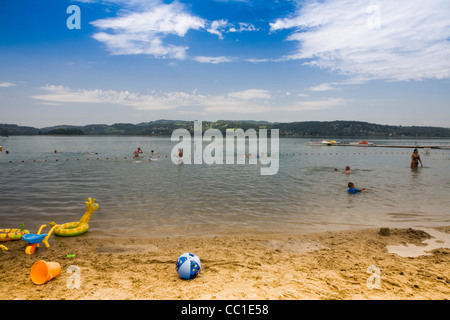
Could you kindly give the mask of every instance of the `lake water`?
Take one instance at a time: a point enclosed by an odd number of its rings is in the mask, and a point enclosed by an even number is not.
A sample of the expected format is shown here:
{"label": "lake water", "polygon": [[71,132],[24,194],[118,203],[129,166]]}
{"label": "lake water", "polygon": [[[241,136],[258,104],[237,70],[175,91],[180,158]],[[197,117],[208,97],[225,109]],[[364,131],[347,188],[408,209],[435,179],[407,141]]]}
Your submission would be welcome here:
{"label": "lake water", "polygon": [[[432,149],[429,155],[419,150],[425,167],[412,170],[409,166],[412,149],[397,148],[327,147],[305,145],[310,139],[280,139],[279,171],[276,175],[266,176],[260,174],[260,164],[175,165],[170,159],[172,151],[177,142],[171,142],[169,137],[87,136],[77,137],[30,136],[14,136],[0,139],[3,150],[0,154],[0,228],[17,228],[22,221],[28,230],[36,232],[41,224],[78,221],[85,211],[85,202],[89,196],[95,198],[100,206],[91,219],[88,237],[119,236],[196,236],[277,232],[300,233],[372,227],[405,227],[450,225],[450,150]],[[370,140],[376,144],[405,145],[415,144],[416,140]],[[359,187],[366,187],[368,192],[352,195],[346,193],[349,180]],[[131,157],[138,146],[144,151],[144,161],[138,163]],[[417,144],[450,144],[450,140],[418,140]],[[346,175],[343,168],[348,165],[352,168],[352,175]],[[158,152],[150,158],[150,150]]]}

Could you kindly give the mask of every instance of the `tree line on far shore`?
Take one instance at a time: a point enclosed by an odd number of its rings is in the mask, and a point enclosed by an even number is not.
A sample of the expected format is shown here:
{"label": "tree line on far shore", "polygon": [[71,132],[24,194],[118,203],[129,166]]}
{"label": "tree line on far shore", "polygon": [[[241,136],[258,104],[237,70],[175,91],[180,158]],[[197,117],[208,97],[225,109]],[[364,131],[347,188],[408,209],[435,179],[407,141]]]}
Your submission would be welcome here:
{"label": "tree line on far shore", "polygon": [[[214,128],[225,134],[227,129],[241,129],[245,131],[251,128],[256,130],[263,129],[279,129],[279,137],[293,137],[310,138],[329,137],[336,138],[343,137],[366,138],[388,137],[395,138],[450,138],[450,128],[436,127],[383,125],[357,121],[312,121],[283,123],[247,120],[247,121],[220,120],[218,121],[203,121],[203,130]],[[193,133],[194,127],[194,121],[168,120],[156,120],[158,121],[145,122],[137,124],[123,123],[118,123],[110,125],[104,124],[93,124],[82,126],[72,126],[64,125],[51,127],[39,128],[9,124],[0,124],[0,136],[25,135],[108,135],[132,135],[155,136],[170,136],[175,129],[183,128]]]}

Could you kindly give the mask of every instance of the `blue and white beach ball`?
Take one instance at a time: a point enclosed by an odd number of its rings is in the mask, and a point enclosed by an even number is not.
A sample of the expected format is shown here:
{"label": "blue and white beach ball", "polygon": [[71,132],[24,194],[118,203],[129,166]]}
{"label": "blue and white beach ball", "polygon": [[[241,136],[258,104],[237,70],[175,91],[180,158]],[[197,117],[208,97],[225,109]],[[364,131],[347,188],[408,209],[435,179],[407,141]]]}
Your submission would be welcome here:
{"label": "blue and white beach ball", "polygon": [[201,265],[200,260],[198,256],[192,253],[187,252],[183,254],[177,259],[176,266],[176,270],[179,276],[183,279],[184,279],[188,280],[193,279],[199,274],[201,269]]}

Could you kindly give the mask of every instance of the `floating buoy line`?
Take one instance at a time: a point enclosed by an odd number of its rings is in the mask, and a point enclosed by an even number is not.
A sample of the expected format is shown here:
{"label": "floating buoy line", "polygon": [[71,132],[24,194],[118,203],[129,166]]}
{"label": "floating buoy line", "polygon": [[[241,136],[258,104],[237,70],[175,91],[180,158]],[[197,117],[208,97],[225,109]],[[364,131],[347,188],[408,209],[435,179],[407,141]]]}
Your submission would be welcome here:
{"label": "floating buoy line", "polygon": [[[46,163],[53,162],[85,161],[97,161],[120,160],[147,161],[168,159],[170,157],[166,155],[150,156],[147,158],[144,157],[136,158],[132,156],[129,157],[125,156],[101,157],[87,157],[83,158],[79,157],[75,158],[63,158],[49,159],[39,160],[35,159],[31,160],[8,160],[9,163],[33,163],[42,162]],[[392,151],[390,152],[384,151],[386,152],[312,152],[290,153],[279,153],[280,158],[292,157],[296,157],[325,156],[343,156],[348,155],[355,156],[378,155],[386,155],[390,156],[395,155],[405,155],[409,156],[412,152],[396,152]],[[435,155],[439,155],[450,156],[450,152],[433,152],[432,154],[424,152],[421,154],[427,156]],[[262,157],[265,155],[258,156],[246,155],[245,158],[255,158]]]}

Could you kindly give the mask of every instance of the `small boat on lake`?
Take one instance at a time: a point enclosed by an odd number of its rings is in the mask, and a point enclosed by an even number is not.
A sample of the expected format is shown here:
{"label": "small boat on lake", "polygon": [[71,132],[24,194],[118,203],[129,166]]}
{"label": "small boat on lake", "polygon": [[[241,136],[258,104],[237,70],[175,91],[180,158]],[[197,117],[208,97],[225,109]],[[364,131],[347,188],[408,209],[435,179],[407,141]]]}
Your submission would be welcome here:
{"label": "small boat on lake", "polygon": [[350,142],[349,145],[356,146],[372,146],[375,144],[367,141],[359,141],[357,142]]}
{"label": "small boat on lake", "polygon": [[340,143],[333,140],[312,140],[309,142],[307,142],[307,145],[314,146],[326,146],[337,145]]}

